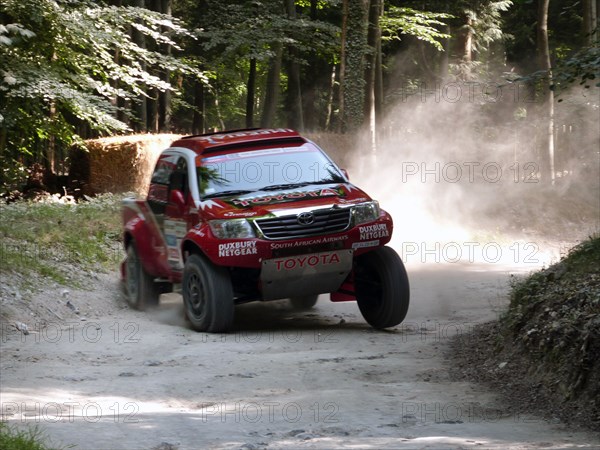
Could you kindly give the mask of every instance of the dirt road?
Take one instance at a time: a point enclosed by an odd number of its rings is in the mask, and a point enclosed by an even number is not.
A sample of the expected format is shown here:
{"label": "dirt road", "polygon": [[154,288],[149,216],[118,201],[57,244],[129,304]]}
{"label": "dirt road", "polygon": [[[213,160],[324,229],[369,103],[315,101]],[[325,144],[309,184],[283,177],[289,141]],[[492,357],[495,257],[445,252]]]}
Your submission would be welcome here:
{"label": "dirt road", "polygon": [[[408,264],[413,300],[405,323],[388,332],[374,331],[365,324],[355,304],[334,304],[322,297],[313,311],[301,313],[292,311],[285,302],[242,305],[236,311],[236,332],[224,335],[197,334],[186,326],[179,295],[163,296],[162,306],[154,313],[138,313],[125,308],[118,294],[115,275],[99,279],[94,291],[48,292],[41,298],[66,320],[48,323],[44,330],[29,323],[30,335],[23,335],[7,324],[2,331],[1,398],[3,417],[20,426],[38,425],[54,445],[71,445],[84,449],[257,448],[600,448],[600,438],[534,417],[512,414],[494,393],[481,386],[451,380],[448,373],[452,363],[445,354],[452,336],[468,331],[474,324],[493,319],[504,304],[509,272],[523,269],[495,264]],[[66,296],[78,311],[64,307]]]}

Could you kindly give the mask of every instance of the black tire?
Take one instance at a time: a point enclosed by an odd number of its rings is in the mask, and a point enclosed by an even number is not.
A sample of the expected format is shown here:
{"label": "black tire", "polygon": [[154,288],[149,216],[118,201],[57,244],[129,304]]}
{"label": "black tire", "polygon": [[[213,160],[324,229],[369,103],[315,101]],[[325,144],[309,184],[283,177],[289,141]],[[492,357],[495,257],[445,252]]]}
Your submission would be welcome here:
{"label": "black tire", "polygon": [[127,249],[127,256],[125,264],[125,292],[127,303],[133,308],[139,310],[144,310],[149,307],[157,306],[159,302],[159,297],[161,293],[159,287],[154,281],[153,277],[146,272],[141,263],[134,242],[131,242]]}
{"label": "black tire", "polygon": [[409,307],[410,291],[408,277],[403,262],[396,252],[391,247],[382,247],[358,257],[356,262],[354,282],[358,306],[364,318],[373,328],[380,329],[396,326],[404,320]]}
{"label": "black tire", "polygon": [[232,284],[229,273],[225,268],[213,265],[202,256],[195,254],[190,256],[186,262],[183,276],[182,293],[187,317],[196,331],[211,332],[226,332],[232,327],[234,315],[234,301]]}
{"label": "black tire", "polygon": [[293,309],[302,311],[303,310],[308,310],[314,307],[317,302],[318,298],[318,294],[310,295],[298,297],[293,297],[289,299],[291,305]]}

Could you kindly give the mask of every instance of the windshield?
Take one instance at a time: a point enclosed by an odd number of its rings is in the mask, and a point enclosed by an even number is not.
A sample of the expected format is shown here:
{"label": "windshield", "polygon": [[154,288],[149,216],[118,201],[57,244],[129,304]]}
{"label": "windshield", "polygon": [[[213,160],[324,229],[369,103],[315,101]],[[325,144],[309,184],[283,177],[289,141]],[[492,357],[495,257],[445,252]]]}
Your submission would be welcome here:
{"label": "windshield", "polygon": [[345,179],[336,166],[316,147],[309,143],[296,147],[278,148],[239,152],[203,158],[202,166],[198,168],[198,174],[201,197],[205,198],[232,195],[240,195],[261,190],[291,189],[314,184],[343,183]]}

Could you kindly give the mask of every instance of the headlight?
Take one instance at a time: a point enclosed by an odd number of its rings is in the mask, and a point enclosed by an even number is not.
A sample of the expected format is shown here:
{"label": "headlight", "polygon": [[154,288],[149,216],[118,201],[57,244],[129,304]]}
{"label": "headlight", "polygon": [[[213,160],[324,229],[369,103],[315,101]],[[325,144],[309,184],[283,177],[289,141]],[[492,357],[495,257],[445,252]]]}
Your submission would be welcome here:
{"label": "headlight", "polygon": [[229,219],[227,220],[213,220],[209,221],[209,225],[214,235],[220,239],[229,239],[252,238],[256,236],[252,227],[246,219]]}
{"label": "headlight", "polygon": [[364,223],[374,221],[378,219],[380,214],[380,210],[379,205],[377,201],[372,201],[372,202],[361,204],[353,207],[352,212],[354,220],[354,225],[358,225]]}

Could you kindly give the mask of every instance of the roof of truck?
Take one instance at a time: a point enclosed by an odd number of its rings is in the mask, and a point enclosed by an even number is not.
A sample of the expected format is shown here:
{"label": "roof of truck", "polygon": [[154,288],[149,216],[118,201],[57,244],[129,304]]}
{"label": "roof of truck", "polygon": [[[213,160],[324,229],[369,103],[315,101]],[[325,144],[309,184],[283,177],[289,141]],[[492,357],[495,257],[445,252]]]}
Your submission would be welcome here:
{"label": "roof of truck", "polygon": [[277,128],[279,129],[253,128],[248,128],[211,133],[207,134],[186,136],[175,141],[171,145],[171,147],[182,147],[190,149],[200,154],[213,152],[226,151],[231,149],[256,148],[256,146],[268,146],[301,144],[307,142],[300,134],[291,129]]}

